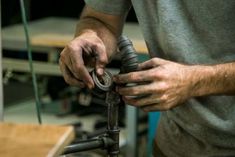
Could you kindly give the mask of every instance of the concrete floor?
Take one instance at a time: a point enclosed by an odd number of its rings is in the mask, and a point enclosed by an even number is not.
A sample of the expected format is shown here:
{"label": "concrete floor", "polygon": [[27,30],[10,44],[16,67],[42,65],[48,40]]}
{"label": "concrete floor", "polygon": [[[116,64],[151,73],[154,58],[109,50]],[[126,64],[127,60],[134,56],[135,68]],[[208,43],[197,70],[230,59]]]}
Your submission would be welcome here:
{"label": "concrete floor", "polygon": [[[12,80],[7,83],[9,84],[4,85],[4,121],[6,122],[23,123],[38,123],[36,109],[36,107],[34,99],[33,87],[31,81],[16,81]],[[98,117],[96,115],[92,116],[83,117],[79,117],[75,115],[69,114],[71,115],[61,116],[57,116],[53,114],[47,113],[41,113],[42,119],[42,123],[49,124],[60,124],[58,125],[73,124],[79,122],[84,122],[83,128],[88,131],[92,131],[94,120],[94,119]],[[25,77],[23,74],[21,77]]]}
{"label": "concrete floor", "polygon": [[[12,104],[8,106],[4,109],[4,120],[5,122],[24,123],[38,123],[37,117],[35,104],[34,100],[30,99],[32,100],[28,100],[18,103]],[[42,118],[42,123],[47,124],[57,124],[62,125],[71,124],[79,122],[83,122],[83,128],[88,131],[92,131],[93,126],[94,124],[94,120],[98,117],[95,115],[93,116],[79,117],[75,115],[70,115],[64,116],[62,117],[47,113],[43,113],[41,114]]]}

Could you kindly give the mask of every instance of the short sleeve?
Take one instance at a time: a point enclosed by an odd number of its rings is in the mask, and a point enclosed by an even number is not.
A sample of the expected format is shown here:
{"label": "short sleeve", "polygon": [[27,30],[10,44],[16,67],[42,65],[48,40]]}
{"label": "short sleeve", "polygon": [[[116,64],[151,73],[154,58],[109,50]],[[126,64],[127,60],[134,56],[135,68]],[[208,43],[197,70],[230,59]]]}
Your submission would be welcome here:
{"label": "short sleeve", "polygon": [[120,15],[124,14],[129,11],[130,7],[131,7],[131,3],[130,0],[85,0],[85,3],[92,8],[97,11],[108,14],[116,15]]}

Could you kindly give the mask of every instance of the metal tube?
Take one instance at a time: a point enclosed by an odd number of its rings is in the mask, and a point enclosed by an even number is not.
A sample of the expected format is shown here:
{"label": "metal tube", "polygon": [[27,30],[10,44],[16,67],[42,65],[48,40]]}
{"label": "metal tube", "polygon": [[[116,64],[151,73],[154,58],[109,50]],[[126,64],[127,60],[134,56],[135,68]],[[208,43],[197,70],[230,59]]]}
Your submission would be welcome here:
{"label": "metal tube", "polygon": [[110,130],[114,130],[118,129],[118,105],[110,104],[108,104],[108,120],[107,129]]}
{"label": "metal tube", "polygon": [[119,151],[119,133],[120,131],[118,125],[118,113],[119,109],[118,105],[115,105],[111,104],[109,105],[108,106],[108,128],[107,132],[109,136],[112,140],[116,142],[116,144],[115,144],[108,149],[108,153],[109,157],[118,157]]}
{"label": "metal tube", "polygon": [[85,151],[101,148],[102,149],[106,149],[116,144],[117,143],[110,138],[103,135],[103,136],[96,139],[85,140],[83,141],[79,141],[79,143],[75,144],[65,147],[65,149],[63,155],[68,154],[80,152]]}
{"label": "metal tube", "polygon": [[121,63],[122,63],[120,71],[122,73],[126,73],[130,72],[137,71],[139,62],[138,61],[138,57],[135,50],[133,45],[130,39],[125,36],[120,36],[118,42],[118,47],[121,53]]}
{"label": "metal tube", "polygon": [[112,92],[107,93],[107,99],[110,99],[106,101],[108,106],[108,116],[107,127],[107,131],[108,137],[115,141],[115,144],[109,147],[107,151],[108,151],[108,156],[111,157],[118,157],[119,151],[119,133],[120,131],[118,126],[118,122],[119,116],[118,118],[119,110],[119,105],[120,101],[119,94],[118,96],[115,92],[111,91]]}
{"label": "metal tube", "polygon": [[[3,105],[4,107],[3,102],[3,90],[2,75],[2,65],[0,65],[0,121],[3,121],[3,112],[4,114],[3,110],[4,108]],[[2,45],[1,40],[0,41],[0,63],[2,63]],[[1,26],[1,18],[2,20],[1,15],[1,3],[0,6],[0,28]],[[0,39],[1,39],[1,29],[0,31]]]}
{"label": "metal tube", "polygon": [[79,152],[84,151],[95,149],[99,148],[103,148],[104,147],[104,143],[103,140],[99,139],[94,139],[90,140],[82,141],[77,144],[75,144],[68,146],[65,147],[65,150],[63,154],[67,154]]}
{"label": "metal tube", "polygon": [[[136,71],[138,70],[138,66],[139,62],[138,61],[138,57],[132,43],[127,37],[123,36],[122,35],[119,39],[118,43],[118,47],[121,53],[121,58],[122,64],[121,69],[121,73],[126,73]],[[132,106],[127,105],[126,109],[127,109],[126,114],[127,130],[128,134],[127,139],[127,150],[126,156],[131,157],[138,157],[137,148],[137,124],[138,109]]]}
{"label": "metal tube", "polygon": [[25,9],[24,0],[20,0],[20,4],[22,20],[24,28],[25,35],[26,41],[27,50],[28,54],[29,65],[31,73],[33,85],[35,98],[36,104],[37,117],[38,119],[39,124],[43,123],[42,122],[41,117],[40,99],[39,98],[38,87],[37,80],[33,65],[32,53],[31,49],[30,38],[28,29],[28,25],[26,17]]}

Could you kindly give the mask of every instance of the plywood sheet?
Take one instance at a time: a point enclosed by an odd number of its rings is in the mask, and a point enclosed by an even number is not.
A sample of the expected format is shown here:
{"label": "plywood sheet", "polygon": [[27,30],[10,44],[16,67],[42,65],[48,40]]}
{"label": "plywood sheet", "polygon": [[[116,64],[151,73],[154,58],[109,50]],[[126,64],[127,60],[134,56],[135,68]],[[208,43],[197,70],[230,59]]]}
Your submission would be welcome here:
{"label": "plywood sheet", "polygon": [[[78,19],[68,18],[49,17],[29,22],[29,31],[31,42],[32,47],[51,47],[64,48],[65,45],[74,38],[74,34]],[[25,49],[25,39],[24,32],[22,23],[17,25],[9,26],[2,29],[2,36],[3,48],[10,49]],[[147,53],[148,51],[140,29],[137,23],[126,23],[124,27],[123,34],[129,37],[132,41],[138,53]]]}
{"label": "plywood sheet", "polygon": [[2,123],[0,123],[0,156],[3,157],[55,157],[62,153],[65,146],[69,144],[73,140],[75,135],[74,132],[73,127],[69,126],[61,126],[47,125],[25,124]]}

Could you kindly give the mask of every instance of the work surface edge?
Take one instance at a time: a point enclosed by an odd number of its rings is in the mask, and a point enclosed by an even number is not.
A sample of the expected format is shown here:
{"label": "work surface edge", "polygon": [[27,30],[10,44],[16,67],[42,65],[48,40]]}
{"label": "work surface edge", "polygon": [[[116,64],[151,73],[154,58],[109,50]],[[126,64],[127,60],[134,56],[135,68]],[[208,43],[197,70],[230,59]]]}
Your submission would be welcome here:
{"label": "work surface edge", "polygon": [[21,157],[29,156],[40,157],[56,157],[60,155],[63,151],[65,146],[72,142],[75,136],[74,130],[72,126],[45,125],[29,124],[2,123],[0,123],[0,152],[1,156],[6,157],[16,157],[14,156]]}
{"label": "work surface edge", "polygon": [[[37,20],[29,22],[29,30],[32,47],[49,47],[64,48],[67,43],[73,39],[76,25],[79,19],[70,18],[48,17]],[[14,25],[8,26],[2,29],[2,41],[3,45],[2,45],[4,49],[26,49],[25,44],[25,40],[23,28],[23,24],[18,24]],[[132,41],[135,48],[138,53],[147,53],[148,51],[140,29],[137,23],[126,23],[124,27],[123,34],[129,37]]]}

